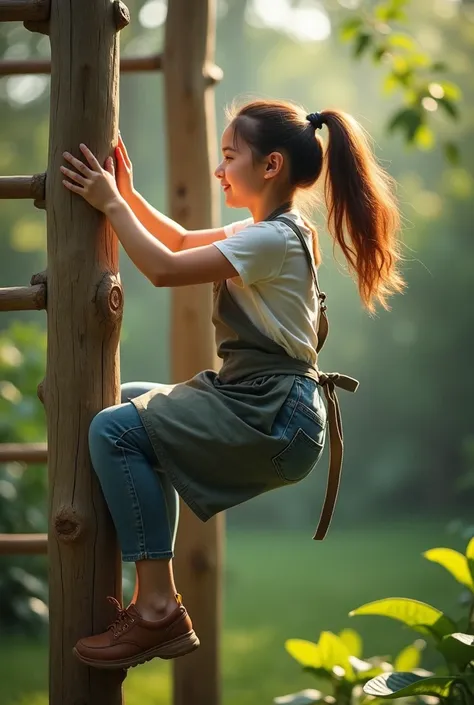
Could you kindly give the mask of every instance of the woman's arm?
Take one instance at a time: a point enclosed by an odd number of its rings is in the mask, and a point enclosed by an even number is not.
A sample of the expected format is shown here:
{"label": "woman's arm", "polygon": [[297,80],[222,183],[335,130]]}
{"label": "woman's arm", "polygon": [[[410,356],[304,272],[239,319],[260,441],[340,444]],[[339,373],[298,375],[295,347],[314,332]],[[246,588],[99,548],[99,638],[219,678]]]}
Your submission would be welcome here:
{"label": "woman's arm", "polygon": [[203,230],[189,231],[157,210],[138,192],[135,191],[125,199],[135,215],[149,233],[173,252],[181,251],[211,244],[216,241],[225,239],[224,227]]}
{"label": "woman's arm", "polygon": [[173,287],[212,282],[238,276],[237,272],[227,258],[212,244],[195,248],[174,252],[159,240],[155,239],[138,219],[124,199],[120,198],[108,202],[104,212],[128,255],[140,271],[157,287]]}

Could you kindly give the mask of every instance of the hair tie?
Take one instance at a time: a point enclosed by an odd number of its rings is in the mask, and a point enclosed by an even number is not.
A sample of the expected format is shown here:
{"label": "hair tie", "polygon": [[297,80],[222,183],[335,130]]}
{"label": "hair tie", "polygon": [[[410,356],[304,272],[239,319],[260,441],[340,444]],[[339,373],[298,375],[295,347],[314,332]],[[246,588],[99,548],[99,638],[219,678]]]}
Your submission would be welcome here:
{"label": "hair tie", "polygon": [[325,117],[319,112],[315,112],[307,115],[306,118],[314,128],[315,130],[322,129],[322,127],[326,122]]}

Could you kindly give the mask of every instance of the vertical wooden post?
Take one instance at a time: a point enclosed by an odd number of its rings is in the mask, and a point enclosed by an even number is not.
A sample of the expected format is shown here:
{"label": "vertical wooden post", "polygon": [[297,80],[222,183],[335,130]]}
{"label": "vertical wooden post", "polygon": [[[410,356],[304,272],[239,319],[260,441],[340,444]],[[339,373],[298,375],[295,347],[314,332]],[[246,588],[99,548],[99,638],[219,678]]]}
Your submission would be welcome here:
{"label": "vertical wooden post", "polygon": [[88,446],[88,427],[95,413],[119,400],[119,368],[118,347],[123,301],[122,290],[118,276],[118,248],[115,236],[103,215],[63,186],[59,167],[63,162],[62,153],[66,150],[81,158],[79,143],[85,142],[103,164],[117,135],[119,48],[116,30],[116,4],[108,0],[52,0],[50,31],[52,61],[49,159],[46,185],[48,252],[48,351],[44,398],[48,418],[50,614],[50,705],[120,705],[123,672],[88,669],[73,657],[72,648],[78,638],[105,630],[113,617],[113,607],[106,602],[106,595],[121,595],[120,565],[114,531],[96,480],[91,470]]}
{"label": "vertical wooden post", "polygon": [[[215,226],[218,207],[218,193],[212,171],[216,163],[216,140],[214,94],[207,76],[207,69],[214,57],[215,27],[215,0],[173,0],[168,6],[165,42],[164,61],[169,177],[169,194],[172,217],[188,229]],[[182,506],[176,563],[178,584],[201,640],[201,647],[195,653],[174,662],[174,705],[217,705],[220,701],[220,676],[219,637],[221,622],[221,571],[224,525],[222,515],[205,524],[199,521],[186,506]],[[216,359],[211,318],[212,304],[211,285],[174,289],[172,301],[172,373],[174,381],[183,381],[202,369],[213,367]]]}

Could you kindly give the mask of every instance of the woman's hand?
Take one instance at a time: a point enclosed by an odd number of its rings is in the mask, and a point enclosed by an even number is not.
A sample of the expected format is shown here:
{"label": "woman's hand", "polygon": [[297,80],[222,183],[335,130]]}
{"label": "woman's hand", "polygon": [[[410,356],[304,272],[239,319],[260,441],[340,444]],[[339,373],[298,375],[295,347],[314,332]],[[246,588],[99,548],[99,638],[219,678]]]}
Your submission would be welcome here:
{"label": "woman's hand", "polygon": [[127,150],[119,132],[119,141],[118,145],[115,149],[115,153],[117,165],[117,173],[116,177],[117,181],[117,185],[121,195],[127,202],[134,192],[133,181],[133,170],[132,163],[128,155]]}
{"label": "woman's hand", "polygon": [[104,170],[96,158],[86,145],[81,143],[80,148],[90,167],[67,152],[63,154],[64,159],[78,170],[74,171],[61,165],[61,171],[69,180],[63,180],[64,186],[75,193],[79,194],[91,205],[104,213],[110,205],[117,201],[122,201],[121,196],[115,180],[115,171],[112,157],[107,158]]}

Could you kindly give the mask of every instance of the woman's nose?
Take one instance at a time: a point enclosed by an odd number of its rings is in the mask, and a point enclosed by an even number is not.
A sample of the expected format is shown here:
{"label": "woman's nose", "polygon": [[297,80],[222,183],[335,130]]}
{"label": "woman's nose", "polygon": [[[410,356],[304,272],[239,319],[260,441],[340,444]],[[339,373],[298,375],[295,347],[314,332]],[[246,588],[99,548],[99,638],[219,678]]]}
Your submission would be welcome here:
{"label": "woman's nose", "polygon": [[222,163],[220,163],[216,168],[214,174],[218,179],[220,179],[222,178],[224,173]]}

